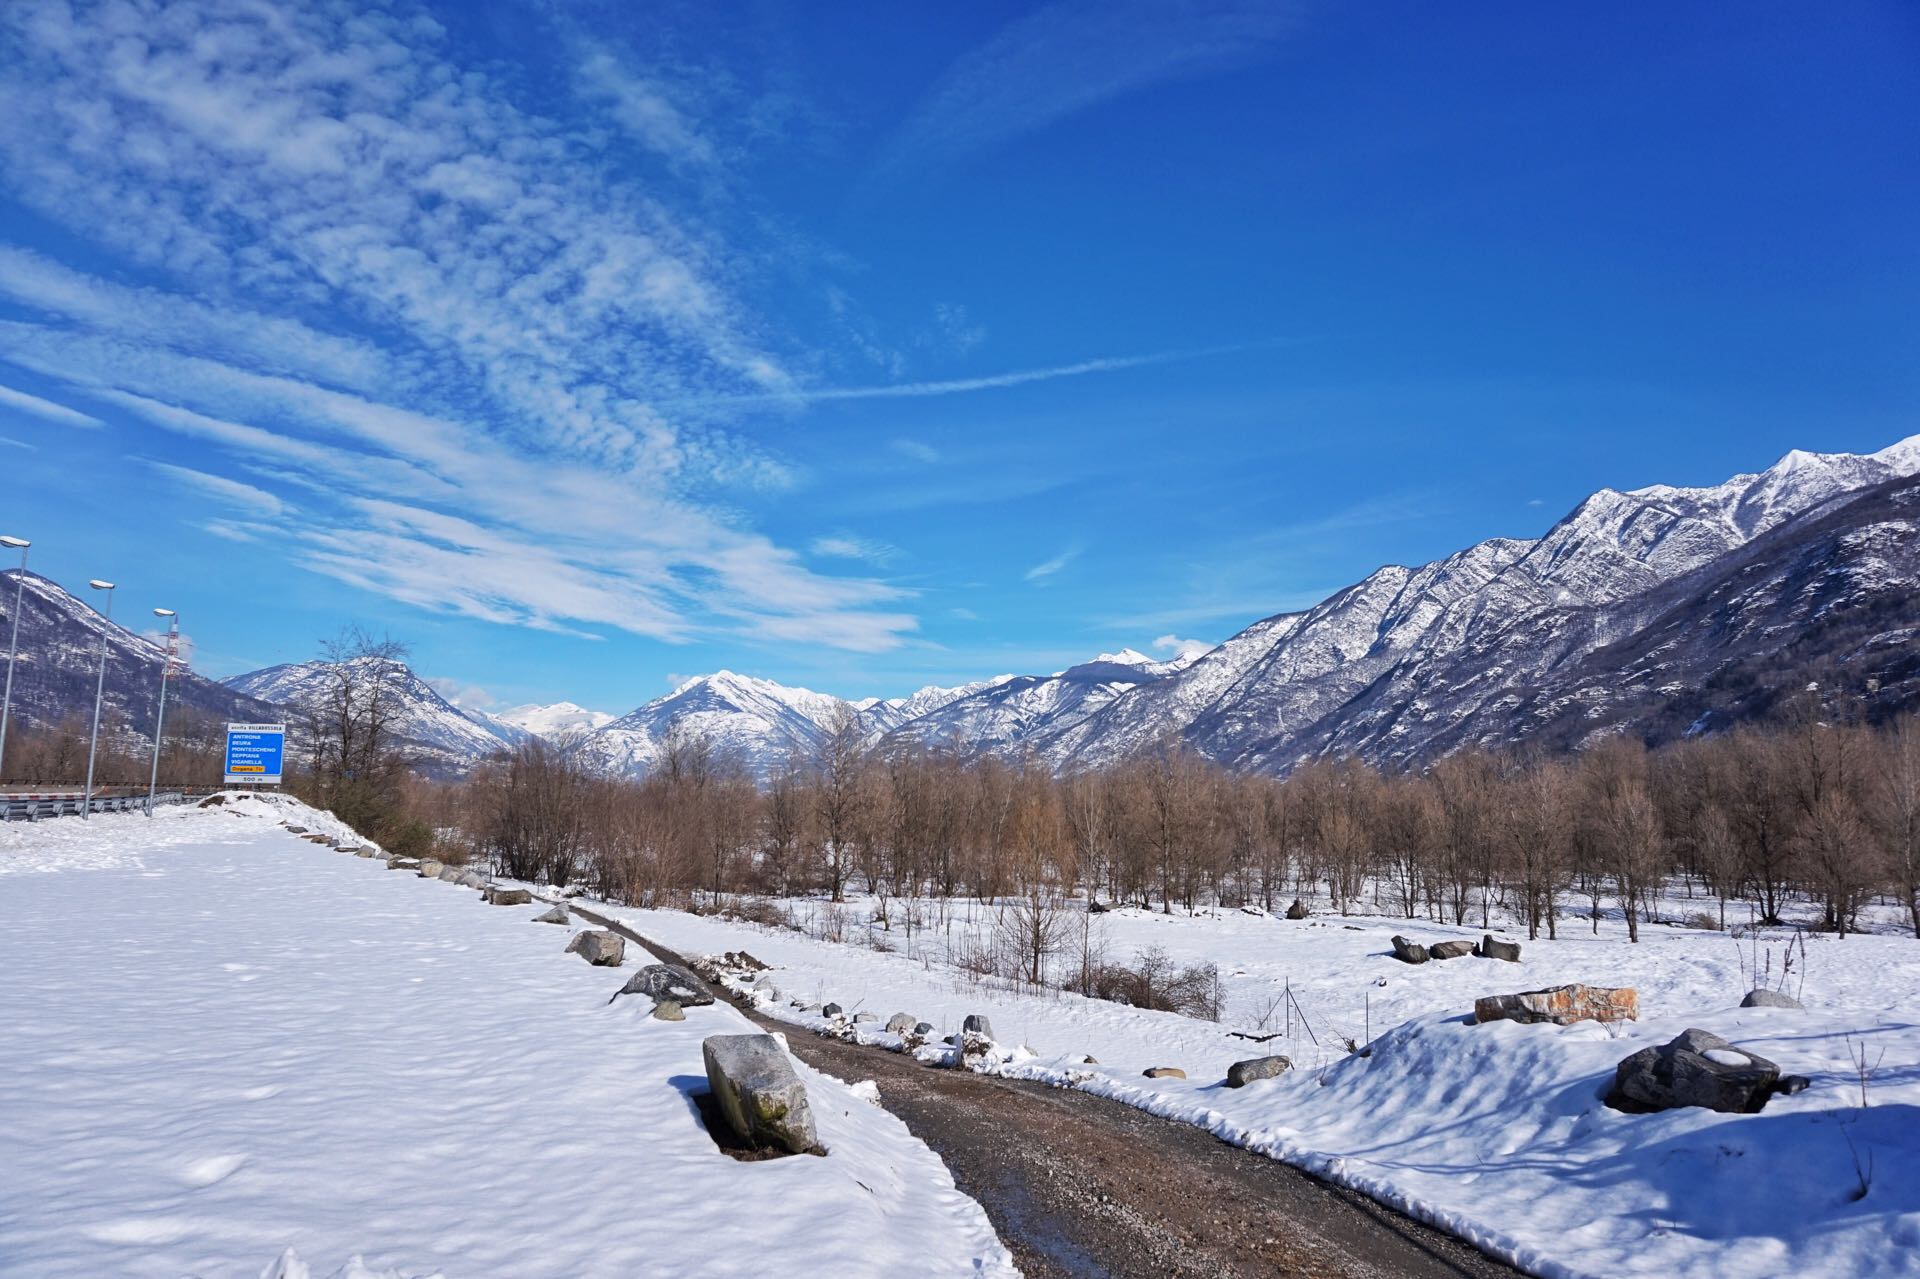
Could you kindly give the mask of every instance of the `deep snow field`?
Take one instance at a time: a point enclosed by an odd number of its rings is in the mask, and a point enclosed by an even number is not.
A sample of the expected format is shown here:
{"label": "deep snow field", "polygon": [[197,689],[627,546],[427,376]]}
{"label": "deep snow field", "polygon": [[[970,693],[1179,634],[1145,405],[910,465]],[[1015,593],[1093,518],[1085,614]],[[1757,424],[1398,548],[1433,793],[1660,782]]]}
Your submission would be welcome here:
{"label": "deep snow field", "polygon": [[[1920,941],[1896,935],[1808,938],[1792,984],[1809,1010],[1738,1009],[1755,949],[1720,933],[1652,926],[1631,946],[1619,924],[1564,920],[1561,939],[1524,941],[1521,964],[1467,957],[1412,968],[1388,954],[1393,932],[1426,943],[1483,932],[1402,919],[1325,916],[1299,921],[1233,910],[1171,916],[1128,908],[1092,918],[1109,960],[1126,961],[1151,944],[1181,962],[1215,961],[1227,986],[1227,1013],[1220,1024],[1055,993],[1031,994],[972,977],[945,960],[992,926],[989,908],[951,902],[949,927],[921,934],[908,955],[896,901],[891,954],[871,949],[873,902],[845,905],[842,941],[675,911],[611,910],[641,932],[688,955],[746,949],[776,968],[768,1011],[804,1027],[827,1024],[792,1000],[890,1016],[903,1010],[953,1032],[967,1012],[986,1012],[1011,1058],[997,1069],[1111,1095],[1348,1184],[1473,1240],[1488,1251],[1544,1276],[1920,1275]],[[1703,1027],[1813,1080],[1806,1093],[1775,1097],[1760,1116],[1728,1116],[1697,1109],[1638,1116],[1615,1112],[1601,1103],[1618,1061],[1693,1026]],[[1637,987],[1642,1020],[1618,1025],[1467,1025],[1474,997],[1574,982]],[[1230,1062],[1267,1053],[1289,1054],[1299,1070],[1234,1091],[1222,1083]],[[1289,983],[1307,1019],[1289,1038],[1275,1002]],[[1758,949],[1777,979],[1788,935],[1777,929]],[[1864,1107],[1851,1053],[1877,1063]],[[1180,1066],[1188,1080],[1142,1078],[1145,1067]],[[1372,1055],[1350,1056],[1340,1039],[1365,1040],[1371,1021]],[[796,900],[785,907],[804,920],[833,908]],[[1231,1037],[1232,1031],[1284,1033],[1265,1045]],[[862,1040],[895,1042],[875,1026],[859,1026]],[[1861,1198],[1854,1154],[1872,1174]]]}
{"label": "deep snow field", "polygon": [[251,799],[225,807],[0,825],[0,1273],[48,1279],[112,1276],[392,1276],[963,1275],[1016,1273],[984,1214],[902,1124],[840,1083],[800,1065],[828,1156],[736,1163],[706,1136],[689,1096],[705,1087],[701,1039],[753,1028],[728,1006],[689,1009],[684,1023],[652,1021],[648,999],[607,1000],[625,978],[562,952],[569,930],[529,922],[539,907],[487,907],[475,892],[305,842],[277,827],[281,816],[339,837],[350,834],[308,809]]}

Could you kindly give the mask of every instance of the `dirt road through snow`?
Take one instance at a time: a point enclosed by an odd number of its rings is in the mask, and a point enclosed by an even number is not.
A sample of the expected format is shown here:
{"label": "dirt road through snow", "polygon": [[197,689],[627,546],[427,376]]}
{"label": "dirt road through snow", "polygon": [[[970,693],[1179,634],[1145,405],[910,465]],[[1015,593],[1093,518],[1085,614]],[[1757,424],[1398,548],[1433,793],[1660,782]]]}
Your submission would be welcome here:
{"label": "dirt road through snow", "polygon": [[[764,1027],[786,1033],[792,1051],[809,1065],[850,1082],[873,1079],[885,1106],[944,1159],[960,1189],[980,1203],[1027,1275],[1035,1277],[1275,1276],[1410,1277],[1511,1276],[1519,1273],[1452,1237],[1297,1169],[1223,1143],[1207,1132],[1089,1094],[954,1070],[931,1069],[899,1054],[801,1032],[748,1011]],[[570,902],[576,913],[671,958],[634,931]]]}

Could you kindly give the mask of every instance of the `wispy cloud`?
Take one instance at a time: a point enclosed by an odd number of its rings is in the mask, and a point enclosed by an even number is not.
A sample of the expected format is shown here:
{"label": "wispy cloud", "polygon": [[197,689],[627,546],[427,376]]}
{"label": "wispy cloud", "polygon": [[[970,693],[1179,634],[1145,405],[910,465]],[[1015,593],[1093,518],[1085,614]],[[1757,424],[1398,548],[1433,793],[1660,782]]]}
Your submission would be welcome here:
{"label": "wispy cloud", "polygon": [[809,545],[810,553],[819,557],[859,560],[877,564],[887,564],[899,556],[899,548],[878,540],[849,534],[817,537]]}
{"label": "wispy cloud", "polygon": [[[30,318],[0,323],[0,345],[19,366],[62,380],[195,445],[194,465],[263,518],[282,483],[305,487],[299,530],[273,531],[298,565],[421,607],[572,634],[603,626],[674,641],[716,631],[779,634],[866,652],[895,646],[918,625],[898,587],[820,572],[747,524],[734,493],[793,483],[791,466],[703,414],[676,414],[669,406],[727,394],[777,395],[791,388],[786,345],[735,291],[745,251],[711,221],[601,161],[603,125],[582,131],[517,106],[513,83],[456,61],[447,35],[425,16],[227,3],[85,11],[26,0],[0,8],[9,75],[0,80],[0,157],[12,192],[71,233],[120,255],[121,276],[160,283],[116,283],[24,250],[0,248],[0,292]],[[698,165],[706,135],[671,93],[622,64],[587,57],[581,89],[647,146]],[[266,537],[259,520],[211,522],[221,536]],[[13,407],[73,413],[15,391]]]}
{"label": "wispy cloud", "polygon": [[185,467],[148,459],[135,459],[177,482],[231,506],[245,510],[261,517],[277,517],[287,512],[288,506],[275,495],[249,484]]}
{"label": "wispy cloud", "polygon": [[98,419],[49,400],[0,384],[0,409],[11,409],[62,425],[93,429],[100,428],[104,424]]}
{"label": "wispy cloud", "polygon": [[0,446],[16,448],[28,451],[36,451],[35,446],[9,437],[0,437]]}
{"label": "wispy cloud", "polygon": [[836,401],[930,397],[1008,388],[1048,381],[1170,363],[1250,350],[1267,342],[1204,348],[1172,350],[1133,356],[1107,357],[1050,367],[963,378],[860,387],[794,387],[777,392],[759,392],[708,397],[696,403],[761,404],[801,404]]}
{"label": "wispy cloud", "polygon": [[931,445],[919,440],[903,437],[890,440],[889,446],[893,451],[916,462],[928,465],[936,464],[942,460],[942,454]]}
{"label": "wispy cloud", "polygon": [[1031,583],[1044,582],[1057,574],[1069,565],[1081,555],[1083,549],[1077,546],[1069,548],[1054,556],[1028,569],[1023,576],[1024,580]]}
{"label": "wispy cloud", "polygon": [[989,41],[957,59],[918,104],[882,151],[873,180],[882,183],[913,175],[950,170],[953,163],[1117,97],[1162,83],[1260,60],[1296,25],[1297,6],[1274,0],[1210,0],[1173,6],[1148,0],[1056,0],[1010,22]]}

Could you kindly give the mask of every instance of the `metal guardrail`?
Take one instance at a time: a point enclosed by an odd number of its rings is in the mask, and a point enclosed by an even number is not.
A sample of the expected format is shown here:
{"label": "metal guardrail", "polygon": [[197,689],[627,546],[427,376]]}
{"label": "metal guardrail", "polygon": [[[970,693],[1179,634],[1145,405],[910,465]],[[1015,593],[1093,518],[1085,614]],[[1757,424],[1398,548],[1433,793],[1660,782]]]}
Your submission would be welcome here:
{"label": "metal guardrail", "polygon": [[[0,821],[33,821],[45,818],[81,815],[86,802],[82,793],[55,793],[0,793]],[[148,797],[143,793],[135,795],[95,796],[91,801],[90,812],[110,812],[145,811]],[[155,793],[154,800],[155,806],[185,803],[191,798],[184,792],[176,790]]]}

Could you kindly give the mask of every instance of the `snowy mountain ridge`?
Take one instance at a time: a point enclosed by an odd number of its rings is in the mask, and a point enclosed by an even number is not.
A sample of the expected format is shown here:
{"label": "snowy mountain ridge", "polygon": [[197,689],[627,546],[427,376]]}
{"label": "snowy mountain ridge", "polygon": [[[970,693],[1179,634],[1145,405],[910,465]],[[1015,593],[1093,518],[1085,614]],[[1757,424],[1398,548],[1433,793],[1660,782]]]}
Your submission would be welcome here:
{"label": "snowy mountain ridge", "polygon": [[[458,770],[527,739],[529,732],[499,718],[456,707],[401,661],[366,656],[350,662],[370,675],[380,666],[397,703],[391,721],[397,736],[413,747],[423,763]],[[335,664],[322,659],[267,667],[222,681],[239,693],[286,708],[301,718],[321,716],[329,692],[336,686]]]}

